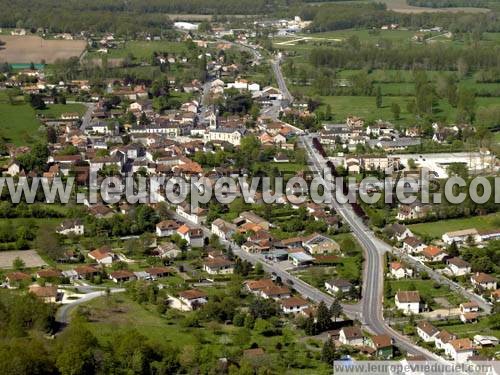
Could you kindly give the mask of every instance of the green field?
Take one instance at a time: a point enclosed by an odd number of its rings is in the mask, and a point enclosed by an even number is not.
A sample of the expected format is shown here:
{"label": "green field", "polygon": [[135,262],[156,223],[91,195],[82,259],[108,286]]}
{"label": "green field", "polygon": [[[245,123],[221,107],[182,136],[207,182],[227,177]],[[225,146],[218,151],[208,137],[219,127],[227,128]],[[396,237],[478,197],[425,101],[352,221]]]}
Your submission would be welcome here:
{"label": "green field", "polygon": [[29,104],[21,103],[13,105],[10,104],[5,93],[0,91],[0,135],[6,142],[13,143],[17,145],[29,144],[34,142],[40,135],[40,122],[37,120],[35,111]]}
{"label": "green field", "polygon": [[478,230],[491,230],[500,228],[500,214],[495,214],[484,216],[478,216],[458,219],[444,220],[437,222],[433,222],[410,225],[409,227],[413,233],[422,236],[426,236],[434,238],[440,238],[444,233],[448,232],[472,228],[476,228]]}
{"label": "green field", "polygon": [[186,44],[180,42],[166,41],[127,41],[124,45],[117,48],[111,49],[108,50],[108,54],[104,55],[96,53],[89,53],[87,58],[92,58],[105,56],[109,59],[118,58],[124,58],[132,54],[137,60],[149,62],[154,51],[155,52],[161,52],[179,55],[186,52],[187,48]]}
{"label": "green field", "polygon": [[76,112],[82,115],[86,112],[86,108],[84,105],[76,103],[72,103],[70,104],[58,104],[48,105],[46,110],[39,110],[35,112],[39,115],[48,118],[59,118],[64,113],[72,112]]}
{"label": "green field", "polygon": [[[335,117],[333,121],[343,121],[347,117],[352,115],[361,117],[368,121],[378,120],[379,119],[391,121],[404,126],[411,126],[416,120],[413,114],[409,113],[406,108],[407,104],[413,98],[406,96],[392,96],[384,97],[381,109],[376,107],[376,100],[374,96],[320,96],[322,103],[319,110],[324,110],[325,106],[329,104]],[[450,106],[448,102],[444,100],[440,100],[438,105],[435,109],[435,115],[444,121],[452,123],[456,121],[456,109]],[[500,104],[500,98],[483,97],[485,98],[476,98],[477,108]],[[401,111],[400,119],[394,122],[391,106],[392,102],[399,104]]]}
{"label": "green field", "polygon": [[492,328],[492,324],[488,321],[488,317],[482,317],[477,323],[471,324],[463,324],[461,321],[457,320],[444,323],[436,322],[436,327],[448,330],[448,331],[457,335],[461,338],[467,337],[472,339],[475,335],[479,334],[484,335],[491,335],[496,337],[500,337],[500,329],[496,329]]}
{"label": "green field", "polygon": [[[442,286],[437,287],[436,283],[432,280],[407,279],[405,280],[393,280],[387,281],[387,286],[391,287],[391,296],[393,296],[399,291],[410,291],[414,290],[419,291],[421,298],[430,303],[432,308],[441,308],[432,299],[440,297],[447,299],[450,304],[458,306],[460,303],[464,302],[463,298],[456,294],[452,293],[448,287]],[[393,298],[389,301],[384,301],[387,303],[393,303]]]}
{"label": "green field", "polygon": [[[108,297],[97,298],[84,305],[90,307],[91,315],[90,320],[86,325],[102,345],[110,344],[117,331],[132,328],[145,337],[154,345],[160,345],[168,344],[182,351],[186,346],[190,346],[208,348],[217,356],[213,360],[230,355],[239,355],[242,349],[248,349],[253,342],[264,349],[272,361],[279,361],[282,355],[287,355],[292,343],[299,356],[309,365],[305,368],[299,370],[291,368],[287,373],[328,374],[328,369],[326,365],[314,358],[305,359],[306,351],[302,344],[298,342],[299,332],[285,324],[280,335],[265,336],[254,331],[250,331],[230,325],[226,325],[213,322],[207,323],[202,322],[199,328],[187,327],[182,323],[184,319],[197,313],[189,312],[181,312],[171,309],[165,315],[161,315],[155,310],[155,306],[147,304],[140,305],[132,300],[125,294],[121,294]],[[282,345],[281,351],[276,349],[277,342]]]}

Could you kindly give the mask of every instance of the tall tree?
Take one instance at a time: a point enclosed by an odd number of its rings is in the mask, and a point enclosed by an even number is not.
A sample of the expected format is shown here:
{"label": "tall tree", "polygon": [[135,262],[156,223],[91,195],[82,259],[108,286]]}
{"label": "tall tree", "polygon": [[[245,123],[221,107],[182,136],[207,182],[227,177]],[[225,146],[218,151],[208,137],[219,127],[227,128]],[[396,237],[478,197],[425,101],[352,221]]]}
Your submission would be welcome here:
{"label": "tall tree", "polygon": [[383,103],[382,93],[381,88],[380,86],[377,86],[376,97],[376,104],[377,108],[381,108]]}

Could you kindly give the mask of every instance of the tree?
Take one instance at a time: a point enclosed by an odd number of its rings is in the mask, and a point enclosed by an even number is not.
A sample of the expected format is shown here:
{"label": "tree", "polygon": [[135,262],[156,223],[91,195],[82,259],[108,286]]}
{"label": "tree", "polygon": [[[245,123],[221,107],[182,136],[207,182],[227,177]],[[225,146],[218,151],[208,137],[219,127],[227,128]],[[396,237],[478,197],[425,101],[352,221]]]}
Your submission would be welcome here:
{"label": "tree", "polygon": [[80,375],[93,374],[97,372],[96,363],[94,356],[94,350],[99,345],[97,341],[90,331],[85,328],[80,322],[73,322],[70,326],[64,330],[57,340],[57,352],[56,363],[58,368],[62,375]]}
{"label": "tree", "polygon": [[59,236],[53,232],[53,229],[47,224],[42,224],[39,228],[35,241],[35,245],[38,250],[49,257],[54,260],[60,259],[64,254],[64,250],[61,245]]}
{"label": "tree", "polygon": [[460,255],[458,247],[455,241],[454,240],[448,248],[447,252],[449,256],[453,257],[457,257]]}
{"label": "tree", "polygon": [[391,111],[393,114],[394,121],[395,120],[399,120],[400,118],[401,109],[398,103],[393,102],[391,105]]}
{"label": "tree", "polygon": [[333,340],[331,339],[327,339],[329,340],[326,340],[322,349],[321,356],[321,360],[329,364],[332,364],[336,357],[335,344]]}
{"label": "tree", "polygon": [[304,329],[306,335],[311,336],[316,335],[316,326],[314,321],[314,317],[311,315],[309,315],[305,322]]}
{"label": "tree", "polygon": [[460,121],[473,122],[475,115],[476,101],[475,94],[473,90],[461,87],[458,91],[457,108],[457,120]]}
{"label": "tree", "polygon": [[413,158],[409,158],[411,159],[408,159],[408,166],[410,170],[415,170],[416,168],[416,163],[414,159]]}
{"label": "tree", "polygon": [[326,305],[322,300],[318,306],[317,312],[316,315],[316,327],[318,332],[323,332],[328,330],[331,326],[331,314]]}
{"label": "tree", "polygon": [[376,104],[377,108],[381,108],[382,106],[383,99],[382,94],[381,87],[379,86],[377,86],[376,97]]}
{"label": "tree", "polygon": [[25,265],[25,263],[21,258],[17,257],[13,260],[12,267],[16,270],[20,270],[24,269]]}
{"label": "tree", "polygon": [[336,320],[336,319],[340,317],[343,311],[342,305],[340,303],[338,299],[334,299],[334,300],[331,306],[330,307],[330,314],[334,319],[335,322]]}

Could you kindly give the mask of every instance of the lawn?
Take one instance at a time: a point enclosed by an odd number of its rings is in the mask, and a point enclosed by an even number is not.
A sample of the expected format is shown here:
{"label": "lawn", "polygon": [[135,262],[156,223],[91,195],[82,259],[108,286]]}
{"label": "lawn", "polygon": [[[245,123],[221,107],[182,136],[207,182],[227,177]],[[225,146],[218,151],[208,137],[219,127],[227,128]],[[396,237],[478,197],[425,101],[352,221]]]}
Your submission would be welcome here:
{"label": "lawn", "polygon": [[460,320],[448,321],[444,323],[440,322],[436,322],[436,327],[448,330],[448,331],[457,335],[461,338],[468,337],[472,339],[474,335],[478,334],[485,335],[491,335],[496,337],[500,337],[500,329],[493,329],[491,324],[488,320],[487,316],[480,319],[478,323],[472,324],[463,324]]}
{"label": "lawn", "polygon": [[[450,304],[458,306],[464,299],[458,295],[453,293],[448,287],[439,285],[435,281],[431,280],[409,279],[404,280],[393,280],[387,281],[387,285],[391,287],[391,296],[393,296],[399,291],[410,291],[415,290],[419,291],[421,298],[430,303],[433,308],[441,306],[432,306],[436,303],[432,299],[439,297],[446,298]],[[393,303],[394,298],[390,300],[385,302]]]}
{"label": "lawn", "polygon": [[455,231],[472,228],[476,228],[478,230],[491,230],[500,228],[500,213],[489,215],[447,220],[436,222],[423,223],[410,225],[409,227],[414,234],[421,236],[435,238],[440,238],[445,232]]}
{"label": "lawn", "polygon": [[186,44],[178,42],[168,41],[127,41],[122,48],[110,49],[106,56],[109,58],[125,58],[131,54],[138,60],[150,63],[153,52],[163,52],[173,54],[181,54],[187,51]]}
{"label": "lawn", "polygon": [[46,118],[56,118],[54,119],[60,118],[63,113],[70,113],[75,112],[81,115],[85,114],[86,108],[83,104],[74,103],[69,104],[58,104],[48,105],[46,109],[36,111],[37,114]]}
{"label": "lawn", "polygon": [[13,105],[8,102],[7,96],[4,92],[0,92],[0,136],[10,143],[13,143],[17,145],[22,145],[34,143],[37,138],[41,136],[40,131],[41,125],[36,116],[35,110],[28,104],[24,103],[18,103]]}

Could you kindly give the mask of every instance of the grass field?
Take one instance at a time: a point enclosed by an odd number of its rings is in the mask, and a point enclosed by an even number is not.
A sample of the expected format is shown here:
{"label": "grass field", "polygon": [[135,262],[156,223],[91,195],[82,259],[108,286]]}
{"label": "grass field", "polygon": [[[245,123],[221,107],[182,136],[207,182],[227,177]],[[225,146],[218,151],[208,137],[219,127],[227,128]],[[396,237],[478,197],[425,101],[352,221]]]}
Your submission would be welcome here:
{"label": "grass field", "polygon": [[[119,58],[124,58],[130,55],[141,61],[150,62],[153,52],[162,52],[174,54],[181,54],[187,51],[186,44],[178,42],[168,41],[128,41],[121,47],[114,49],[110,49],[106,55],[108,59]],[[104,55],[93,53],[89,53],[88,58],[104,56]]]}
{"label": "grass field", "polygon": [[7,101],[7,97],[4,92],[0,92],[0,136],[4,138],[7,142],[13,143],[17,145],[29,144],[31,143],[40,136],[40,122],[37,120],[35,110],[28,104],[23,103],[12,105]]}
{"label": "grass field", "polygon": [[19,63],[39,63],[43,61],[47,63],[52,63],[59,59],[67,59],[71,57],[79,57],[85,50],[87,43],[83,40],[46,40],[36,35],[22,36],[15,36],[7,35],[1,37],[5,44],[4,48],[0,49],[0,62]]}
{"label": "grass field", "polygon": [[472,324],[464,324],[458,320],[447,322],[444,324],[436,321],[436,327],[441,329],[445,329],[459,336],[459,338],[463,338],[468,337],[472,339],[475,334],[476,336],[479,332],[482,335],[491,335],[496,337],[500,337],[500,329],[493,329],[491,324],[488,320],[488,317],[483,317],[479,322]]}
{"label": "grass field", "polygon": [[[322,105],[319,110],[324,110],[324,107],[329,104],[335,117],[333,121],[343,121],[348,116],[353,115],[362,117],[366,120],[376,120],[380,119],[394,122],[404,126],[409,126],[415,122],[414,115],[408,112],[406,108],[407,104],[413,98],[410,96],[388,96],[383,98],[382,108],[377,108],[375,97],[361,96],[321,96]],[[440,100],[435,110],[435,114],[440,120],[451,123],[456,122],[456,109],[450,106],[448,102],[444,100]],[[492,97],[481,97],[476,99],[477,104],[477,108],[500,104],[500,99]],[[395,122],[391,110],[392,103],[396,103],[400,106],[401,112],[400,119]]]}
{"label": "grass field", "polygon": [[37,114],[43,116],[47,118],[59,118],[63,113],[74,112],[78,113],[81,115],[85,114],[86,108],[84,105],[76,103],[69,104],[58,104],[48,105],[46,110],[40,110],[36,111]]}
{"label": "grass field", "polygon": [[[146,304],[140,305],[133,301],[125,294],[121,294],[108,297],[98,298],[86,304],[91,310],[90,322],[85,324],[102,345],[109,344],[118,330],[133,328],[143,335],[154,345],[160,346],[168,343],[182,351],[186,346],[202,345],[210,348],[216,356],[214,360],[219,357],[225,357],[240,350],[249,348],[252,343],[256,343],[260,347],[264,348],[267,355],[276,361],[282,355],[287,355],[289,345],[293,342],[298,350],[297,355],[304,356],[306,351],[298,341],[300,332],[285,325],[282,329],[282,333],[274,336],[265,336],[255,331],[250,331],[230,325],[226,325],[215,323],[202,323],[201,327],[196,328],[186,327],[182,324],[183,320],[194,313],[190,312],[181,313],[172,309],[165,315],[161,316],[155,310],[154,306]],[[309,374],[328,374],[329,368],[316,359],[310,358],[307,362],[309,367],[299,370],[289,369],[288,374],[302,373]],[[277,342],[283,346],[279,352],[276,347]]]}
{"label": "grass field", "polygon": [[[391,295],[395,295],[399,291],[408,291],[415,290],[420,292],[420,297],[434,305],[433,299],[439,297],[446,298],[450,304],[458,306],[461,302],[465,301],[460,296],[453,293],[451,291],[448,287],[444,286],[435,287],[437,286],[435,282],[431,280],[408,279],[404,280],[392,280],[387,282],[391,289]],[[440,306],[431,306],[434,308]],[[391,298],[391,303],[394,301]]]}
{"label": "grass field", "polygon": [[437,222],[424,223],[411,225],[409,226],[412,232],[418,235],[427,236],[434,238],[440,238],[443,234],[447,232],[461,230],[471,228],[475,228],[478,230],[491,230],[500,228],[500,213],[490,215],[448,220],[444,220]]}

